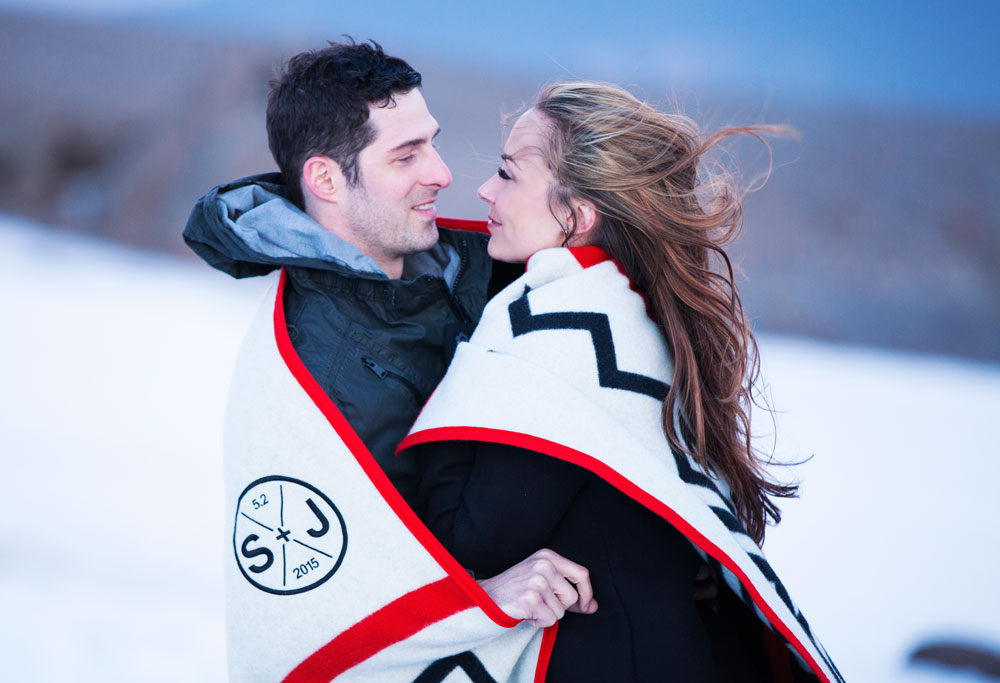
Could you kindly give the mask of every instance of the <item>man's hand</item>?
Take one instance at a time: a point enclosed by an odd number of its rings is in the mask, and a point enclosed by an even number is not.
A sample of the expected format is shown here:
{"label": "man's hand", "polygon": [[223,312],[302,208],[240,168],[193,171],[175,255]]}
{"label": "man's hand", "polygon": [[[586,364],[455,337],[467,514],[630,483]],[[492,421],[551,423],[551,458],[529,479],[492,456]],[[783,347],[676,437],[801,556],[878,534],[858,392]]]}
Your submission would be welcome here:
{"label": "man's hand", "polygon": [[720,612],[720,603],[718,599],[719,587],[718,578],[713,570],[708,564],[703,562],[699,567],[694,580],[694,598],[696,602],[705,602],[712,611],[716,613]]}
{"label": "man's hand", "polygon": [[563,617],[567,610],[587,614],[593,614],[598,607],[586,568],[571,561],[548,549],[542,549],[495,577],[479,581],[480,585],[501,609],[511,617],[527,620],[538,628],[550,626]]}

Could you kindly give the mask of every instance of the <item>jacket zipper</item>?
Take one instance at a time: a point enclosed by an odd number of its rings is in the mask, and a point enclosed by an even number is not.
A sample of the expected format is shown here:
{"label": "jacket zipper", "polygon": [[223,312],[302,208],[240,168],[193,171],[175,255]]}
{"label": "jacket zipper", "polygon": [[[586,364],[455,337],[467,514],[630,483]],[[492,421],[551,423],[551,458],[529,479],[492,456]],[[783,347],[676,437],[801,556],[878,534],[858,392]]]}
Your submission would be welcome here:
{"label": "jacket zipper", "polygon": [[460,280],[467,269],[467,265],[469,258],[469,253],[468,240],[464,239],[461,242],[460,267],[452,286],[449,291],[449,299],[453,307],[460,317],[463,323],[470,323],[471,319],[458,301],[456,294]]}
{"label": "jacket zipper", "polygon": [[425,400],[421,391],[415,384],[406,378],[398,374],[384,368],[369,357],[363,356],[361,358],[363,365],[381,379],[391,379],[400,383],[408,389],[413,395],[418,404],[422,406]]}

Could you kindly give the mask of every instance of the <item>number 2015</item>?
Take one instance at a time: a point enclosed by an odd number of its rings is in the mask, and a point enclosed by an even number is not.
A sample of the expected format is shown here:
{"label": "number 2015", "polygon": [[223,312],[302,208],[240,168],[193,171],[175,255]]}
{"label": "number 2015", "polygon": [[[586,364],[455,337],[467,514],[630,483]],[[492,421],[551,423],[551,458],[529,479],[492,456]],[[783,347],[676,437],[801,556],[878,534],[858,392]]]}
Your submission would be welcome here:
{"label": "number 2015", "polygon": [[316,558],[312,557],[306,562],[297,567],[293,567],[294,574],[296,579],[301,579],[309,573],[310,569],[318,569],[320,565]]}

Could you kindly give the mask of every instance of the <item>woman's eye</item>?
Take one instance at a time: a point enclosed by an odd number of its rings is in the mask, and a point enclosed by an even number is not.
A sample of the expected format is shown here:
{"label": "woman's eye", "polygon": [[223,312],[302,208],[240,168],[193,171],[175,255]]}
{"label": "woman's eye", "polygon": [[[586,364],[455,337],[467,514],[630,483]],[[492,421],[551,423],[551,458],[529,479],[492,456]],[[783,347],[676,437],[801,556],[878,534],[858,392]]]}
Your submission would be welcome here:
{"label": "woman's eye", "polygon": [[511,180],[511,176],[509,176],[505,170],[501,167],[500,167],[497,172],[498,175],[501,179],[506,180]]}

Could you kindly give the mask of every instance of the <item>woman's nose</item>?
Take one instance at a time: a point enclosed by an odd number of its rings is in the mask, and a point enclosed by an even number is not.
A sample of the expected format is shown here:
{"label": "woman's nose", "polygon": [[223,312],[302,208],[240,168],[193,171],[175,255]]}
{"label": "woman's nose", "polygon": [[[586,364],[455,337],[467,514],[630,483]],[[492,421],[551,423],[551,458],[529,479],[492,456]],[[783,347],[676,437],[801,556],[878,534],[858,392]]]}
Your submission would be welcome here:
{"label": "woman's nose", "polygon": [[494,186],[494,182],[497,178],[497,174],[493,174],[490,178],[485,181],[477,190],[477,194],[479,198],[488,203],[492,204],[495,197]]}

